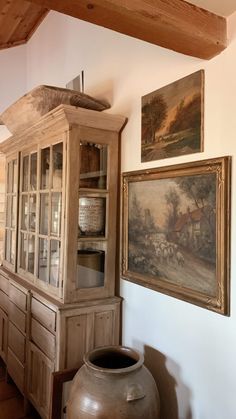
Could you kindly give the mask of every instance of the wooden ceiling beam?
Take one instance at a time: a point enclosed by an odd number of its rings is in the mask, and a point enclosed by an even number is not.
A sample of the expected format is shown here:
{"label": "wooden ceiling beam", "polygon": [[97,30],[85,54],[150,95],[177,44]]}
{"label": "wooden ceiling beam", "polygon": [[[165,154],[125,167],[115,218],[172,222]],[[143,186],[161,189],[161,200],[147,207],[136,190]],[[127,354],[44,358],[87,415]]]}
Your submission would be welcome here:
{"label": "wooden ceiling beam", "polygon": [[42,7],[57,11],[116,31],[184,54],[205,59],[210,59],[218,54],[227,47],[227,28],[226,19],[189,3],[183,0],[29,0],[33,3],[36,3]]}

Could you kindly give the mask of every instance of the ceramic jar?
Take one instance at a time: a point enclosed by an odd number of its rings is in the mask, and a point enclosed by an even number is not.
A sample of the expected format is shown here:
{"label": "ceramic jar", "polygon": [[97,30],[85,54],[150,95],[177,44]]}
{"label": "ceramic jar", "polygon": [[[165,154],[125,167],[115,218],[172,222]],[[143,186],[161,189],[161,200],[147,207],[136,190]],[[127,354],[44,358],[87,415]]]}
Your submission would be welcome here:
{"label": "ceramic jar", "polygon": [[104,234],[105,228],[105,202],[104,198],[86,197],[80,197],[79,200],[79,218],[78,222],[80,231],[82,235],[100,235]]}
{"label": "ceramic jar", "polygon": [[142,355],[138,351],[122,346],[110,346],[96,349],[86,354],[84,358],[85,363],[75,376],[73,381],[67,406],[67,419],[134,419],[160,419],[160,407],[159,394],[154,380],[148,369],[143,365],[144,359]]}

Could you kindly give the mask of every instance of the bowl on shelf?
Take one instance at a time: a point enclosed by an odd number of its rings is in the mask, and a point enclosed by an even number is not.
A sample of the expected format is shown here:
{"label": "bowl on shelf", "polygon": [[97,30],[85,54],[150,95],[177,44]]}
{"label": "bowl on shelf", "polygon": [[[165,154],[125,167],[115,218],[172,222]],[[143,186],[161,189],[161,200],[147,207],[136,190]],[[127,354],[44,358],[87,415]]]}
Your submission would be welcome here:
{"label": "bowl on shelf", "polygon": [[98,111],[102,111],[109,108],[110,106],[107,102],[99,100],[78,91],[52,86],[44,85],[40,85],[23,96],[4,111],[0,116],[0,124],[5,125],[12,134],[22,131],[35,123],[38,119],[58,106],[62,104],[75,106]]}

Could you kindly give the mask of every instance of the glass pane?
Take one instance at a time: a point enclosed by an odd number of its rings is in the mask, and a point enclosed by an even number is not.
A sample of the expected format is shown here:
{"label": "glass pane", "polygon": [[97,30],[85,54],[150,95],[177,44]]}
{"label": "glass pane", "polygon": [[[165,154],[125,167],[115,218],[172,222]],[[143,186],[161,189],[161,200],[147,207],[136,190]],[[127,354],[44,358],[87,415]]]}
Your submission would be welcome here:
{"label": "glass pane", "polygon": [[26,270],[26,266],[27,248],[27,235],[25,233],[21,233],[20,238],[20,267],[25,270]]}
{"label": "glass pane", "polygon": [[60,258],[60,247],[61,243],[60,242],[55,240],[51,240],[50,260],[50,274],[49,283],[54,286],[57,287],[59,286],[59,278]]}
{"label": "glass pane", "polygon": [[36,190],[37,188],[37,153],[32,153],[30,157],[31,162],[30,177],[30,190]]}
{"label": "glass pane", "polygon": [[28,271],[34,274],[34,270],[35,250],[35,236],[31,235],[29,235],[28,248]]}
{"label": "glass pane", "polygon": [[35,231],[36,227],[36,194],[33,194],[29,196],[29,230],[34,231]]}
{"label": "glass pane", "polygon": [[5,258],[9,263],[10,261],[10,250],[11,238],[11,234],[10,236],[11,231],[10,230],[6,230],[5,233]]}
{"label": "glass pane", "polygon": [[85,197],[81,197],[79,200],[79,216],[78,220],[79,228],[79,235],[84,236],[104,236],[105,232],[105,216],[106,200],[105,198]]}
{"label": "glass pane", "polygon": [[11,227],[14,228],[15,228],[16,224],[16,196],[12,196],[11,209]]}
{"label": "glass pane", "polygon": [[61,188],[62,186],[62,180],[63,160],[63,143],[59,143],[53,146],[53,172],[52,187],[55,189]]}
{"label": "glass pane", "polygon": [[13,163],[13,192],[16,193],[17,193],[17,183],[18,173],[17,160],[14,160]]}
{"label": "glass pane", "polygon": [[29,156],[25,156],[23,159],[23,173],[22,190],[24,191],[28,191],[28,186],[29,170]]}
{"label": "glass pane", "polygon": [[6,226],[9,227],[10,227],[11,219],[11,196],[7,196],[6,203]]}
{"label": "glass pane", "polygon": [[7,191],[8,193],[12,192],[12,162],[9,162],[7,166]]}
{"label": "glass pane", "polygon": [[40,234],[47,235],[48,235],[48,211],[49,199],[49,195],[47,194],[41,194],[40,201]]}
{"label": "glass pane", "polygon": [[21,224],[21,229],[26,230],[28,229],[28,195],[22,195],[22,207]]}
{"label": "glass pane", "polygon": [[89,288],[100,287],[104,286],[104,267],[105,253],[104,251],[88,249],[84,249],[82,250],[78,250],[77,261],[77,269],[76,288]]}
{"label": "glass pane", "polygon": [[16,235],[15,231],[11,231],[11,244],[10,259],[10,263],[13,264],[15,263],[15,253],[16,239]]}
{"label": "glass pane", "polygon": [[60,236],[61,230],[61,193],[52,193],[51,197],[52,201],[51,212],[51,234],[54,235]]}
{"label": "glass pane", "polygon": [[39,241],[39,267],[38,265],[39,273],[38,272],[39,279],[40,279],[45,282],[47,282],[48,276],[47,272],[48,256],[48,241],[49,240],[40,238]]}
{"label": "glass pane", "polygon": [[41,189],[48,189],[49,187],[49,178],[50,160],[50,148],[48,147],[41,151]]}
{"label": "glass pane", "polygon": [[107,181],[107,145],[90,144],[82,142],[80,145],[80,188],[87,188],[106,189]]}

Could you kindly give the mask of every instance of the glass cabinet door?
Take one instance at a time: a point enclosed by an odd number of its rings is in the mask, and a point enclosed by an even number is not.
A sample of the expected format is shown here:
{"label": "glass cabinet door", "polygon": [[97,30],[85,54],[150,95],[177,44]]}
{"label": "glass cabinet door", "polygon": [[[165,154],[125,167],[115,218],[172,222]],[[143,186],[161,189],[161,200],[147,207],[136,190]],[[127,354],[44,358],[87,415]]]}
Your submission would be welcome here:
{"label": "glass cabinet door", "polygon": [[12,159],[7,161],[6,172],[7,181],[6,184],[6,193],[5,216],[5,256],[4,258],[9,268],[15,270],[16,264],[16,239],[17,217],[17,205],[18,183],[18,157]]}
{"label": "glass cabinet door", "polygon": [[37,176],[38,154],[35,150],[34,152],[22,155],[21,158],[21,167],[20,190],[20,206],[19,229],[19,238],[18,261],[18,268],[22,269],[23,271],[28,272],[32,275],[35,275],[36,239],[36,230],[37,208]]}
{"label": "glass cabinet door", "polygon": [[78,243],[76,289],[97,288],[103,287],[105,282],[105,274],[107,247],[107,233],[106,229],[107,221],[107,202],[109,193],[107,188],[108,182],[107,170],[108,156],[108,144],[103,145],[90,142],[86,142],[80,141],[80,163],[79,186],[79,200],[78,223]]}
{"label": "glass cabinet door", "polygon": [[43,283],[58,288],[61,280],[61,258],[62,204],[63,170],[63,142],[59,142],[22,156],[21,160],[22,164],[21,175],[22,173],[20,196],[20,224],[19,247],[19,268],[23,270],[31,276]]}
{"label": "glass cabinet door", "polygon": [[40,184],[40,189],[39,193],[40,197],[39,237],[38,279],[52,286],[58,288],[62,279],[61,276],[61,260],[62,220],[62,199],[63,177],[63,142],[59,142],[41,150]]}

